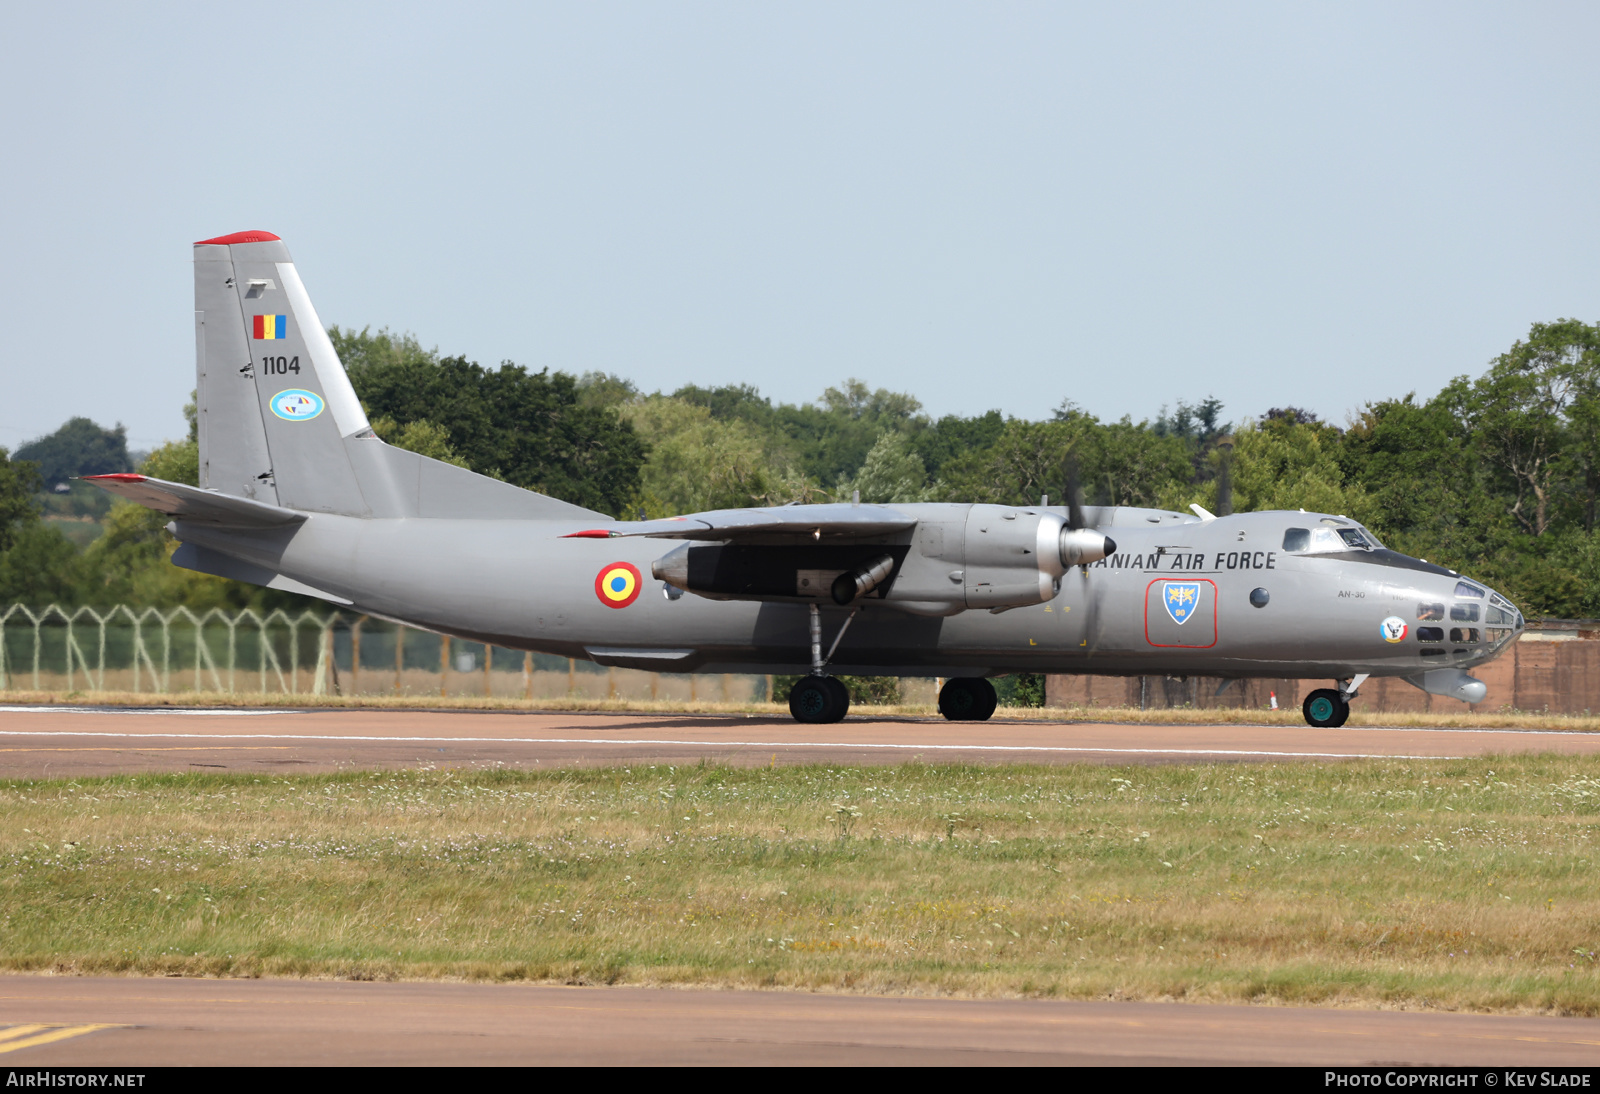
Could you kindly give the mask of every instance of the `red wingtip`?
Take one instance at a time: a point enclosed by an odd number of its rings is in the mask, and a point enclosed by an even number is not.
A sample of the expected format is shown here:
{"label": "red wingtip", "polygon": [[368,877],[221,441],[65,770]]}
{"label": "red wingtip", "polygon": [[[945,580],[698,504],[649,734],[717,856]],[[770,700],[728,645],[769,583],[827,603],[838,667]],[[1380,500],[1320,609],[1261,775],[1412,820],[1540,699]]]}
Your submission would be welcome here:
{"label": "red wingtip", "polygon": [[230,244],[279,241],[280,237],[268,232],[257,230],[234,233],[200,241],[196,241],[196,245],[226,245]]}
{"label": "red wingtip", "polygon": [[611,538],[613,533],[604,529],[590,529],[565,535],[559,538]]}
{"label": "red wingtip", "polygon": [[112,473],[110,474],[80,476],[86,481],[105,480],[130,483],[147,481],[147,477],[141,474],[133,473]]}

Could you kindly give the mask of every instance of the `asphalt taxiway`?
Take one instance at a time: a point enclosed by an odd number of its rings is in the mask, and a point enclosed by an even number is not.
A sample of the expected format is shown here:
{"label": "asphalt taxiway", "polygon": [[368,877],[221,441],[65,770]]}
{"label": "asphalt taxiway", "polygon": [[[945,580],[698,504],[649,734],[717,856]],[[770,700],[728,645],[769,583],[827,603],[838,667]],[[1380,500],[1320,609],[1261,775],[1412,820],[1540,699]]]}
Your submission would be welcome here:
{"label": "asphalt taxiway", "polygon": [[666,1064],[1079,1065],[1398,1065],[1593,1067],[1600,1063],[1600,1022],[1569,1018],[1148,1003],[1070,1002],[1015,999],[971,1000],[766,992],[433,983],[79,978],[0,976],[0,1067],[215,1065],[661,1065]]}
{"label": "asphalt taxiway", "polygon": [[1040,722],[951,723],[942,719],[850,720],[834,725],[810,726],[770,717],[559,712],[478,712],[410,710],[131,710],[97,707],[0,707],[0,777],[52,777],[163,771],[316,772],[365,768],[510,766],[535,768],[709,761],[740,765],[813,763],[892,764],[910,761],[982,763],[1134,763],[1331,761],[1376,757],[1438,758],[1529,752],[1600,754],[1600,734],[1551,731],[1230,725],[1170,725]]}

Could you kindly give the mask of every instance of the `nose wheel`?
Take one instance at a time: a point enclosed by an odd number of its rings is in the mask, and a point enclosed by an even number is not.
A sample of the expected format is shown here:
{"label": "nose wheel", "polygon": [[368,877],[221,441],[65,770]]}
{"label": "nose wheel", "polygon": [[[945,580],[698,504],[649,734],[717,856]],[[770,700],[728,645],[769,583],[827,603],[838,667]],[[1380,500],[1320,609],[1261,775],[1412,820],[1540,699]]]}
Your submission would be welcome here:
{"label": "nose wheel", "polygon": [[985,678],[952,678],[944,686],[939,694],[938,709],[947,720],[985,721],[991,717],[997,707],[997,696],[993,685]]}
{"label": "nose wheel", "polygon": [[817,675],[810,675],[799,680],[791,689],[789,695],[789,708],[796,721],[809,724],[824,724],[840,722],[846,715],[850,704],[848,691],[840,681],[833,677]]}
{"label": "nose wheel", "polygon": [[1350,712],[1348,700],[1339,691],[1332,689],[1317,689],[1307,695],[1302,707],[1304,718],[1309,725],[1320,728],[1336,728],[1345,724]]}

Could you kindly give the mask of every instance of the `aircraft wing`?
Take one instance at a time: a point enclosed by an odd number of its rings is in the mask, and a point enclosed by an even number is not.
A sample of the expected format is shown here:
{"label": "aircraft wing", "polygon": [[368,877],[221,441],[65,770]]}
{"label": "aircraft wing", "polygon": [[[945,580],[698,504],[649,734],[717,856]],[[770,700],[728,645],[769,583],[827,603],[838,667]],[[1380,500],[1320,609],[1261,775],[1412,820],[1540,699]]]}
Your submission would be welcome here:
{"label": "aircraft wing", "polygon": [[814,541],[828,539],[873,537],[907,530],[916,526],[918,519],[890,507],[875,505],[825,504],[720,510],[658,520],[613,523],[609,527],[584,530],[561,537],[602,539],[632,537],[731,542],[772,537]]}
{"label": "aircraft wing", "polygon": [[138,474],[107,474],[82,477],[85,481],[151,509],[162,512],[182,520],[226,526],[256,528],[278,527],[304,522],[306,514],[245,498],[215,493],[192,486],[165,481]]}

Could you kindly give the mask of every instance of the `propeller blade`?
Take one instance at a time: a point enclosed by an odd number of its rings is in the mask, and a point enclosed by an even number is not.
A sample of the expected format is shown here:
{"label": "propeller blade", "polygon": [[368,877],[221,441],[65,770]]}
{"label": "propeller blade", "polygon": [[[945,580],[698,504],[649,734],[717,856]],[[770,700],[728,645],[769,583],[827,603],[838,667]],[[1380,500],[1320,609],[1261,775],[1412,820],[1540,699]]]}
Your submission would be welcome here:
{"label": "propeller blade", "polygon": [[1076,457],[1070,452],[1063,458],[1063,477],[1065,481],[1065,493],[1068,511],[1068,529],[1074,531],[1087,527],[1082,509],[1082,493],[1079,478],[1079,466]]}

